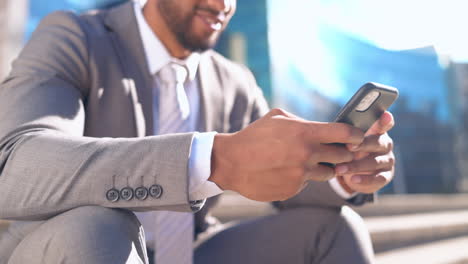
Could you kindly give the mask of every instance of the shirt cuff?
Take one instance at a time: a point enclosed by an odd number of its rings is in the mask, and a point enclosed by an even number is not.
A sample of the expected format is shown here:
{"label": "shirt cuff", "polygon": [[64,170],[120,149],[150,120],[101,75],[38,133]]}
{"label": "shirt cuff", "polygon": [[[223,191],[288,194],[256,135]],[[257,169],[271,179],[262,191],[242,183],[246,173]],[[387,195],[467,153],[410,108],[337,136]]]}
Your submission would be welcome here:
{"label": "shirt cuff", "polygon": [[208,132],[204,133],[195,133],[192,143],[191,151],[189,161],[189,168],[188,172],[189,180],[189,200],[191,201],[202,200],[219,194],[223,192],[215,183],[208,180],[211,173],[211,155],[213,146],[214,138],[217,132]]}
{"label": "shirt cuff", "polygon": [[357,193],[356,192],[351,194],[346,191],[341,185],[337,179],[336,176],[328,181],[332,189],[342,198],[346,200],[350,199],[357,195]]}

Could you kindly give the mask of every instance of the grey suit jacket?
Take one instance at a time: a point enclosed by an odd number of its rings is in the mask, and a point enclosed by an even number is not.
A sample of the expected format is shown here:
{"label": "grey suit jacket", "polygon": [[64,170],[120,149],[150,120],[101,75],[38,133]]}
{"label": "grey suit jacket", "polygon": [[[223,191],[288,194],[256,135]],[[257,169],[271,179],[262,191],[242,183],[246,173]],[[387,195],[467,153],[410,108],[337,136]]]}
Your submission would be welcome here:
{"label": "grey suit jacket", "polygon": [[[13,65],[11,73],[0,87],[0,194],[0,218],[15,220],[45,220],[67,210],[85,205],[94,205],[139,211],[160,210],[191,211],[200,209],[201,204],[188,200],[187,167],[193,133],[153,136],[152,87],[152,77],[149,73],[131,2],[109,10],[80,15],[64,12],[53,13],[43,20]],[[198,73],[200,82],[201,104],[199,131],[235,132],[241,129],[267,112],[267,104],[251,73],[245,68],[229,61],[212,50],[202,55]],[[292,206],[327,206],[338,207],[346,203],[333,192],[328,184],[314,182],[295,198],[278,205],[282,208]],[[106,192],[112,188],[150,186],[157,183],[165,190],[160,198],[121,200],[113,203],[106,198]],[[197,217],[197,230],[203,230],[206,226],[204,219],[216,199],[211,199]]]}

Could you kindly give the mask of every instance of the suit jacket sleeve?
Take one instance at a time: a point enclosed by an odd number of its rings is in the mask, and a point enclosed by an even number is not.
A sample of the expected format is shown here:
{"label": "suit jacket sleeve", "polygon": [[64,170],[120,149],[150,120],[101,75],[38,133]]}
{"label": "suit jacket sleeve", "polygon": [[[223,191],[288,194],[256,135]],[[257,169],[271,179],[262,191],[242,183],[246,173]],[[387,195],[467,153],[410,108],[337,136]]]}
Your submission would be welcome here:
{"label": "suit jacket sleeve", "polygon": [[[0,86],[0,218],[19,220],[36,220],[47,219],[66,210],[85,205],[95,205],[136,210],[165,210],[188,211],[192,208],[188,200],[187,187],[187,165],[193,133],[141,138],[93,138],[83,136],[85,126],[87,89],[90,81],[86,32],[78,17],[69,13],[60,12],[48,16],[40,25],[13,65],[11,74]],[[106,192],[112,188],[121,189],[127,186],[134,188],[141,186],[148,187],[156,183],[163,187],[163,195],[158,199],[149,196],[144,200],[132,199],[128,201],[121,199],[113,203],[106,198]]]}

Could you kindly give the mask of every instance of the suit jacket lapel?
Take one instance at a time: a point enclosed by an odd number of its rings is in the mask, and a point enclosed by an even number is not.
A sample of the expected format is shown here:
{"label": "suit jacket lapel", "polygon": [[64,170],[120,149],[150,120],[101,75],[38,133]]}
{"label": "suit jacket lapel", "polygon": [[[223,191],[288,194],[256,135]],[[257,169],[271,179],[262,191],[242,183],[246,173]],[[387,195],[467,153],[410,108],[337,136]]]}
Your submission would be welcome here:
{"label": "suit jacket lapel", "polygon": [[223,91],[224,87],[220,78],[217,70],[211,58],[209,51],[202,54],[200,62],[198,75],[199,79],[200,96],[201,100],[200,109],[200,119],[198,129],[198,131],[207,132],[211,131],[226,132],[228,128],[226,122],[224,107],[224,98]]}
{"label": "suit jacket lapel", "polygon": [[132,1],[115,8],[104,14],[104,23],[108,30],[121,64],[124,74],[123,84],[128,88],[132,96],[134,107],[134,111],[137,130],[137,136],[153,135],[153,95],[152,93],[153,79],[149,72],[142,42],[134,12]]}
{"label": "suit jacket lapel", "polygon": [[[133,8],[133,3],[129,2],[111,10],[105,14],[104,23],[108,28],[124,72],[126,85],[129,85],[130,91],[134,93],[133,97],[135,106],[135,119],[137,123],[137,136],[149,135],[153,135],[153,96],[152,92],[153,78],[149,72],[142,42]],[[202,54],[198,71],[201,104],[200,105],[200,119],[198,125],[198,131],[214,131],[223,132],[227,131],[224,107],[223,85],[217,69],[212,61],[210,51]],[[142,122],[146,128],[140,127]]]}

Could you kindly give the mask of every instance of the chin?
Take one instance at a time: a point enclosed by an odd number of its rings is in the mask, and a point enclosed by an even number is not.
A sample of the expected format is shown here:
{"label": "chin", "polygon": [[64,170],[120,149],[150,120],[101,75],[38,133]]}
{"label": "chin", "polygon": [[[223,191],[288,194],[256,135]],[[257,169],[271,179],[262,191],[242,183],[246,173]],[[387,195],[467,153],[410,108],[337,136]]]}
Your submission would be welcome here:
{"label": "chin", "polygon": [[184,47],[192,51],[197,52],[202,52],[211,49],[216,45],[218,38],[217,36],[213,36],[209,38],[200,39],[196,39],[192,38],[181,41]]}

